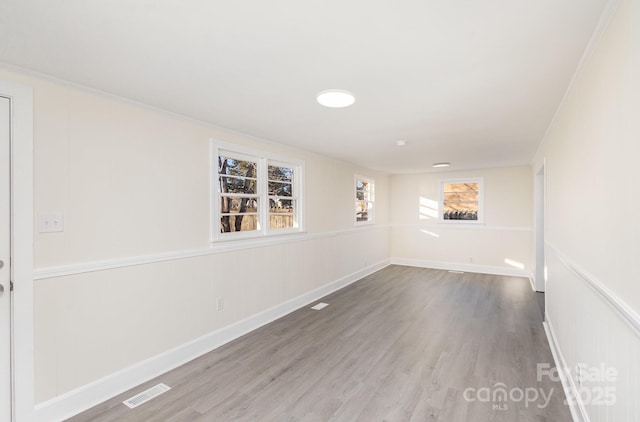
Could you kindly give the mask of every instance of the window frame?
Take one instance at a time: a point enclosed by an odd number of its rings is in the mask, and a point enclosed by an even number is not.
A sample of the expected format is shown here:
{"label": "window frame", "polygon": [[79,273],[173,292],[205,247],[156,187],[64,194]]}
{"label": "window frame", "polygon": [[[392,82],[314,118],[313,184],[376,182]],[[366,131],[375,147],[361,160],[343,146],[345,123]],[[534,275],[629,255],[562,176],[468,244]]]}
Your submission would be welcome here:
{"label": "window frame", "polygon": [[[209,161],[210,173],[209,189],[210,193],[210,243],[247,239],[257,239],[304,232],[304,198],[303,194],[305,161],[295,159],[250,148],[222,142],[211,139],[210,144],[210,157]],[[221,232],[221,197],[224,196],[221,191],[218,158],[221,154],[234,158],[256,162],[256,194],[241,194],[245,197],[248,195],[257,199],[258,228],[254,230],[241,232]],[[294,202],[294,227],[289,228],[275,229],[270,229],[270,211],[269,202],[268,179],[268,165],[293,168],[294,172],[291,198]]]}
{"label": "window frame", "polygon": [[[361,226],[375,224],[375,210],[376,206],[375,193],[375,181],[373,178],[356,174],[354,177],[354,196],[353,194],[354,202],[354,221],[356,226]],[[367,221],[358,221],[356,212],[357,206],[360,201],[357,197],[357,193],[358,191],[357,186],[359,180],[366,182],[370,188],[370,200],[366,200],[364,201],[373,204],[369,213],[370,217]]]}
{"label": "window frame", "polygon": [[[465,225],[484,224],[485,219],[484,200],[484,177],[471,177],[467,178],[440,179],[439,183],[439,211],[438,222],[444,224],[461,224]],[[478,183],[478,220],[454,220],[444,219],[444,188],[446,184],[462,184],[465,183]]]}

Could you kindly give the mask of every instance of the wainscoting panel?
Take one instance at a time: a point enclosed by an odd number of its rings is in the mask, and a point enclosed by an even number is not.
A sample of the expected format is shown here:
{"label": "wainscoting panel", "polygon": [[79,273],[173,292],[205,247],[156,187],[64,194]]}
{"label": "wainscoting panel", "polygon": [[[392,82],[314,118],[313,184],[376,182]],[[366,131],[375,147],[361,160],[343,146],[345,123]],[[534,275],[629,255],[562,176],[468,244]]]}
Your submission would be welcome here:
{"label": "wainscoting panel", "polygon": [[67,418],[167,371],[387,266],[389,262],[389,228],[373,226],[359,230],[347,230],[324,235],[300,237],[295,241],[213,253],[176,253],[174,257],[145,257],[142,262],[86,264],[86,272],[79,266],[40,271],[35,286],[35,348],[37,421],[57,421]]}
{"label": "wainscoting panel", "polygon": [[546,326],[550,342],[555,351],[558,367],[565,367],[570,376],[567,380],[567,396],[575,399],[574,414],[575,420],[596,422],[607,421],[640,421],[640,410],[637,403],[640,393],[640,318],[621,298],[610,292],[602,282],[591,275],[551,245],[546,244],[547,261]]}

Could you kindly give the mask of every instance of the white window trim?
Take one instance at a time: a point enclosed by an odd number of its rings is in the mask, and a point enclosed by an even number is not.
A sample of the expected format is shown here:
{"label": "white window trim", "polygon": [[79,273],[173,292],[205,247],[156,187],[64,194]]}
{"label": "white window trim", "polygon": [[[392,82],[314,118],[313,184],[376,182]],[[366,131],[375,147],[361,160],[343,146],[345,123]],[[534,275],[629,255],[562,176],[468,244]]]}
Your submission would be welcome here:
{"label": "white window trim", "polygon": [[[484,202],[484,177],[472,177],[468,178],[441,179],[439,185],[439,213],[438,222],[442,224],[457,225],[473,225],[484,224],[485,219]],[[451,183],[478,183],[479,188],[478,191],[478,220],[444,220],[444,185]]]}
{"label": "white window trim", "polygon": [[371,225],[375,224],[376,197],[375,188],[375,180],[369,177],[356,174],[354,177],[353,194],[354,201],[354,205],[358,202],[357,197],[357,181],[360,180],[366,181],[369,185],[373,187],[371,194],[373,195],[370,201],[373,205],[371,212],[371,218],[366,221],[357,221],[357,218],[354,212],[354,221],[356,226],[360,226]]}
{"label": "white window trim", "polygon": [[[210,139],[210,183],[209,187],[210,197],[210,242],[213,243],[247,239],[256,239],[286,235],[304,233],[304,183],[305,161],[266,152],[250,148]],[[257,162],[256,177],[257,175],[259,202],[258,200],[259,230],[240,232],[220,233],[220,203],[218,170],[218,158],[220,151],[225,151],[235,155],[236,157],[249,159]],[[292,188],[294,193],[295,203],[295,211],[297,227],[284,229],[270,229],[269,222],[268,167],[269,163],[295,167],[296,171]]]}

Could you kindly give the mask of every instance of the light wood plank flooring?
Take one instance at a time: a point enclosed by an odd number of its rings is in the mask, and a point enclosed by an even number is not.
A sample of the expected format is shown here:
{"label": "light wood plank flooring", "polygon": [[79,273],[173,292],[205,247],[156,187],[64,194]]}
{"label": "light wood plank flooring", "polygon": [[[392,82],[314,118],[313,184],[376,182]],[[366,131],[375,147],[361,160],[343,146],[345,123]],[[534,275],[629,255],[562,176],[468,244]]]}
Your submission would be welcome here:
{"label": "light wood plank flooring", "polygon": [[[551,421],[571,421],[560,384],[547,379],[537,380],[537,363],[554,365],[542,325],[542,313],[527,279],[394,266],[390,266],[323,299],[330,306],[320,311],[304,308],[71,419],[75,421],[374,421]],[[160,382],[172,386],[170,391],[132,410],[121,404],[123,400]],[[529,388],[542,389],[545,395],[554,392],[546,408],[542,398],[530,403],[519,399],[519,392]],[[493,393],[498,382],[516,399],[488,401],[485,393]]]}

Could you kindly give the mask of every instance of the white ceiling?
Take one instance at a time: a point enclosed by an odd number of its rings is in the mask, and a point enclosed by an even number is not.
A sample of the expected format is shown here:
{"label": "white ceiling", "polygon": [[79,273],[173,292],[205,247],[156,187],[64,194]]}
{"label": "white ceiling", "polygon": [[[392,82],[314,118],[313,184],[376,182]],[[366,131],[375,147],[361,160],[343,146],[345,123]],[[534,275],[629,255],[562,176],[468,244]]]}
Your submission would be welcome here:
{"label": "white ceiling", "polygon": [[[362,0],[229,0],[109,0],[0,0],[0,61],[5,62],[259,137],[337,157],[366,167],[396,173],[428,171],[436,161],[452,161],[452,170],[528,164],[562,98],[607,0],[409,0],[398,1]],[[328,109],[316,104],[316,93],[331,88],[347,89],[356,95],[356,103],[348,109]],[[395,139],[407,139],[408,146],[401,148],[394,146]]]}

